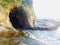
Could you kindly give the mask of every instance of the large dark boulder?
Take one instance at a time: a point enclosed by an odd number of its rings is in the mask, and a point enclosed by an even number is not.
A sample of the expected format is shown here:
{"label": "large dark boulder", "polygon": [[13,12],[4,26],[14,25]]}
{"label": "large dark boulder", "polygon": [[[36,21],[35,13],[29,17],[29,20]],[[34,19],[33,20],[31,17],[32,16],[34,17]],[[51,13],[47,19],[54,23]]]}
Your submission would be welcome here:
{"label": "large dark boulder", "polygon": [[[32,27],[30,23],[31,23],[29,19],[30,19],[34,19],[30,17],[30,18],[28,17],[33,15],[28,15],[27,11],[25,10],[23,6],[19,6],[21,7],[14,7],[9,14],[10,22],[12,23],[13,27],[15,27],[17,29],[32,29]],[[34,24],[33,20],[32,20],[32,24]]]}

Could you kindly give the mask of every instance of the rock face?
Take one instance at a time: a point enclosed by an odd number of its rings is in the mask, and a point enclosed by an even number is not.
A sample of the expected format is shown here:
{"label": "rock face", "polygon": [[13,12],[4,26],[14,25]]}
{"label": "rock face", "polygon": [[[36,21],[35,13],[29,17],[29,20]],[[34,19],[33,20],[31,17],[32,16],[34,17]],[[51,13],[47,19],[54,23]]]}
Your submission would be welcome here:
{"label": "rock face", "polygon": [[[15,28],[19,28],[19,29],[29,29],[29,28],[33,28],[34,27],[34,22],[35,22],[35,15],[33,9],[32,3],[34,2],[32,0],[16,0],[16,1],[14,0],[11,1],[10,0],[4,0],[2,1],[2,0],[0,1],[1,5],[0,5],[0,25],[4,26],[4,27],[9,27],[9,28],[12,28],[14,26]],[[11,23],[13,24],[11,25]],[[12,22],[10,23],[10,22]],[[12,25],[14,25],[12,26]],[[3,2],[4,2],[4,3]],[[6,3],[5,3],[6,2]],[[10,9],[11,9],[11,10]]]}
{"label": "rock face", "polygon": [[[32,7],[32,0],[31,1],[30,0],[28,0],[28,2],[26,0],[22,0],[22,5],[21,6],[15,7],[13,9],[12,8],[9,14],[10,21],[12,23],[13,27],[15,27],[16,29],[31,29],[34,28],[34,23],[35,23],[35,15],[33,10],[33,7]],[[29,3],[28,3],[29,2]]]}
{"label": "rock face", "polygon": [[28,14],[27,10],[23,9],[25,8],[21,6],[19,7],[14,7],[11,11],[9,15],[10,19],[11,22],[14,27],[18,29],[28,29],[33,28],[34,24],[34,20],[35,20],[33,15],[35,14],[30,14],[30,11]]}

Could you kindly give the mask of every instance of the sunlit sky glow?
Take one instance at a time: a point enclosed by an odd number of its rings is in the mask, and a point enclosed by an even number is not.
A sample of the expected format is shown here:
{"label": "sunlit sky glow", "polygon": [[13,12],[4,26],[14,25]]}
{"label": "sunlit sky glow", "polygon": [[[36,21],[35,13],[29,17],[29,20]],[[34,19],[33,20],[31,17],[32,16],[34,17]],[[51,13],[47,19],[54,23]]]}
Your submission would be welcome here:
{"label": "sunlit sky glow", "polygon": [[51,18],[56,19],[60,19],[60,0],[33,0],[33,5],[35,12],[35,13],[38,19],[39,18]]}

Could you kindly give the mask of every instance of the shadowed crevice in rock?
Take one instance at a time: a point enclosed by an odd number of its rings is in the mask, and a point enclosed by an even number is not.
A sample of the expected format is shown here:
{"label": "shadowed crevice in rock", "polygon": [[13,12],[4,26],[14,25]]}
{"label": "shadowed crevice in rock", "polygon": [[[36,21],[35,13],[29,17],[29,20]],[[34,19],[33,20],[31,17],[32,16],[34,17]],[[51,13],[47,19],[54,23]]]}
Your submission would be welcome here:
{"label": "shadowed crevice in rock", "polygon": [[27,29],[31,28],[31,27],[28,21],[28,17],[27,13],[23,7],[21,6],[22,7],[17,7],[19,8],[15,7],[13,8],[9,14],[10,21],[15,28],[18,29]]}

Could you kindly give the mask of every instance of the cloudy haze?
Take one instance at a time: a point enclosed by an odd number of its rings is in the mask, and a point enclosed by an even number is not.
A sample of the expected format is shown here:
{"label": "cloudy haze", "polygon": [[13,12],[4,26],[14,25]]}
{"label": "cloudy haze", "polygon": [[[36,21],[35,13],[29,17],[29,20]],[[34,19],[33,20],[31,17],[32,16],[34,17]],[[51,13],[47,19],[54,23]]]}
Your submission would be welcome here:
{"label": "cloudy haze", "polygon": [[60,17],[60,0],[33,0],[33,5],[37,18],[48,18],[59,19]]}

